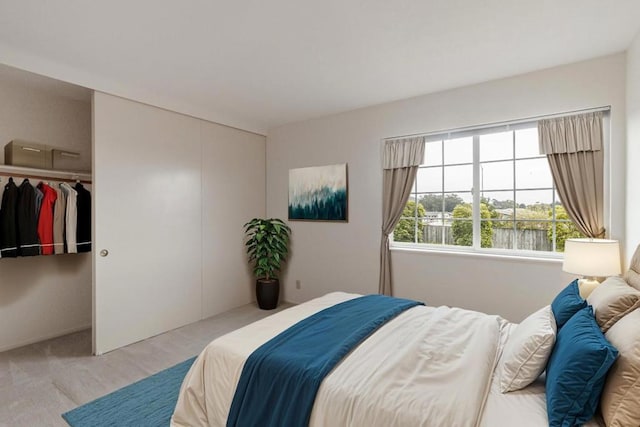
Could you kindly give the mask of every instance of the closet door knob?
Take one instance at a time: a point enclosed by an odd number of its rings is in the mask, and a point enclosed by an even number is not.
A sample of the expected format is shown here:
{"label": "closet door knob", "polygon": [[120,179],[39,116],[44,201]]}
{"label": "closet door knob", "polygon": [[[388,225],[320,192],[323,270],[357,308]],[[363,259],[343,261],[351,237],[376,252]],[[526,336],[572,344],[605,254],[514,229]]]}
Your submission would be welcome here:
{"label": "closet door knob", "polygon": [[104,249],[100,251],[100,255],[101,257],[105,257],[108,256],[109,253],[108,250]]}

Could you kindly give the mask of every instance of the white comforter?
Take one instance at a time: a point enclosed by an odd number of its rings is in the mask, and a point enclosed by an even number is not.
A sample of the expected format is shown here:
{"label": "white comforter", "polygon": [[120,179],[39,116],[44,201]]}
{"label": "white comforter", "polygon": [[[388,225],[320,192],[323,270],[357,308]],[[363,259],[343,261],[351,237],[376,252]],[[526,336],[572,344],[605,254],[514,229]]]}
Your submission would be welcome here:
{"label": "white comforter", "polygon": [[[509,328],[508,323],[498,317],[455,308],[418,306],[406,311],[382,327],[354,350],[325,378],[318,392],[309,426],[368,426],[475,426],[480,424],[484,405],[492,382],[493,373]],[[172,426],[224,426],[233,397],[245,360],[257,347],[300,320],[332,305],[359,296],[345,293],[333,293],[276,314],[213,341],[200,355],[185,378],[172,421]]]}

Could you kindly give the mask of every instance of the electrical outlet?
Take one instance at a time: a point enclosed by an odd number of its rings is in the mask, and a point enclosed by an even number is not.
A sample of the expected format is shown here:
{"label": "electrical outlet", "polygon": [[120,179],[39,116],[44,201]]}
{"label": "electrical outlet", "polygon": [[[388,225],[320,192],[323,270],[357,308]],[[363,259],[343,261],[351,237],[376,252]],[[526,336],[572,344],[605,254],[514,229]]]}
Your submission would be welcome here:
{"label": "electrical outlet", "polygon": [[301,282],[300,280],[296,280],[296,289],[301,289]]}

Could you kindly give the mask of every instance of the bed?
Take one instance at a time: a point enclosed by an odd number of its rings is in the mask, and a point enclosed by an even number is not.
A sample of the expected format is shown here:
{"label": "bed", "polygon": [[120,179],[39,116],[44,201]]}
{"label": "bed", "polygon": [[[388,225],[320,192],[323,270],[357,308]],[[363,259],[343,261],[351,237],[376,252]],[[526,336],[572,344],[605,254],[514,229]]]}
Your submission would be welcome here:
{"label": "bed", "polygon": [[[360,426],[503,426],[536,427],[549,425],[545,390],[544,375],[522,390],[502,394],[498,369],[504,349],[518,326],[499,317],[458,308],[418,306],[409,309],[386,323],[349,353],[324,379],[317,393],[309,421],[311,427]],[[245,361],[260,346],[299,321],[334,305],[359,297],[355,294],[335,292],[280,312],[217,339],[208,345],[197,359],[183,382],[171,425],[175,427],[194,426],[225,426]],[[640,331],[636,325],[640,324],[640,291],[633,289],[621,278],[625,293],[633,292],[634,300],[625,306],[623,315],[634,310],[635,321],[630,318],[625,327],[633,332],[611,329],[614,344],[628,348],[629,354],[640,354]],[[613,390],[603,390],[610,395],[622,393],[606,405],[618,408],[629,404],[621,399],[632,399],[628,420],[637,420],[638,394],[637,385],[623,385],[607,380]],[[623,354],[610,374],[626,378],[630,368],[637,377],[640,365]],[[588,302],[603,316],[606,311],[595,308],[600,304],[609,308],[615,306],[606,290],[608,286],[603,283],[601,295],[610,298],[602,303],[596,299]],[[640,287],[640,252],[634,258],[636,269],[626,274],[629,279]],[[584,425],[591,427],[606,425],[598,414]],[[629,333],[633,336],[632,344],[620,343],[620,337],[629,340]],[[623,420],[615,421],[612,425],[636,425]]]}

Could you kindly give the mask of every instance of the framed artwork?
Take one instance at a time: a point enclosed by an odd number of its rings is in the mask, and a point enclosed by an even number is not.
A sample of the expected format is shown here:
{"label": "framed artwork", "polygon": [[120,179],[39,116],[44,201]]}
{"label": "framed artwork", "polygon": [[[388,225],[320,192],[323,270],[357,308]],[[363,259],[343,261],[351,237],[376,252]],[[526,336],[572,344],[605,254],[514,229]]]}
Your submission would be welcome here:
{"label": "framed artwork", "polygon": [[338,221],[347,222],[348,216],[347,163],[334,165],[289,169],[289,176],[288,219],[293,220],[316,221]]}

